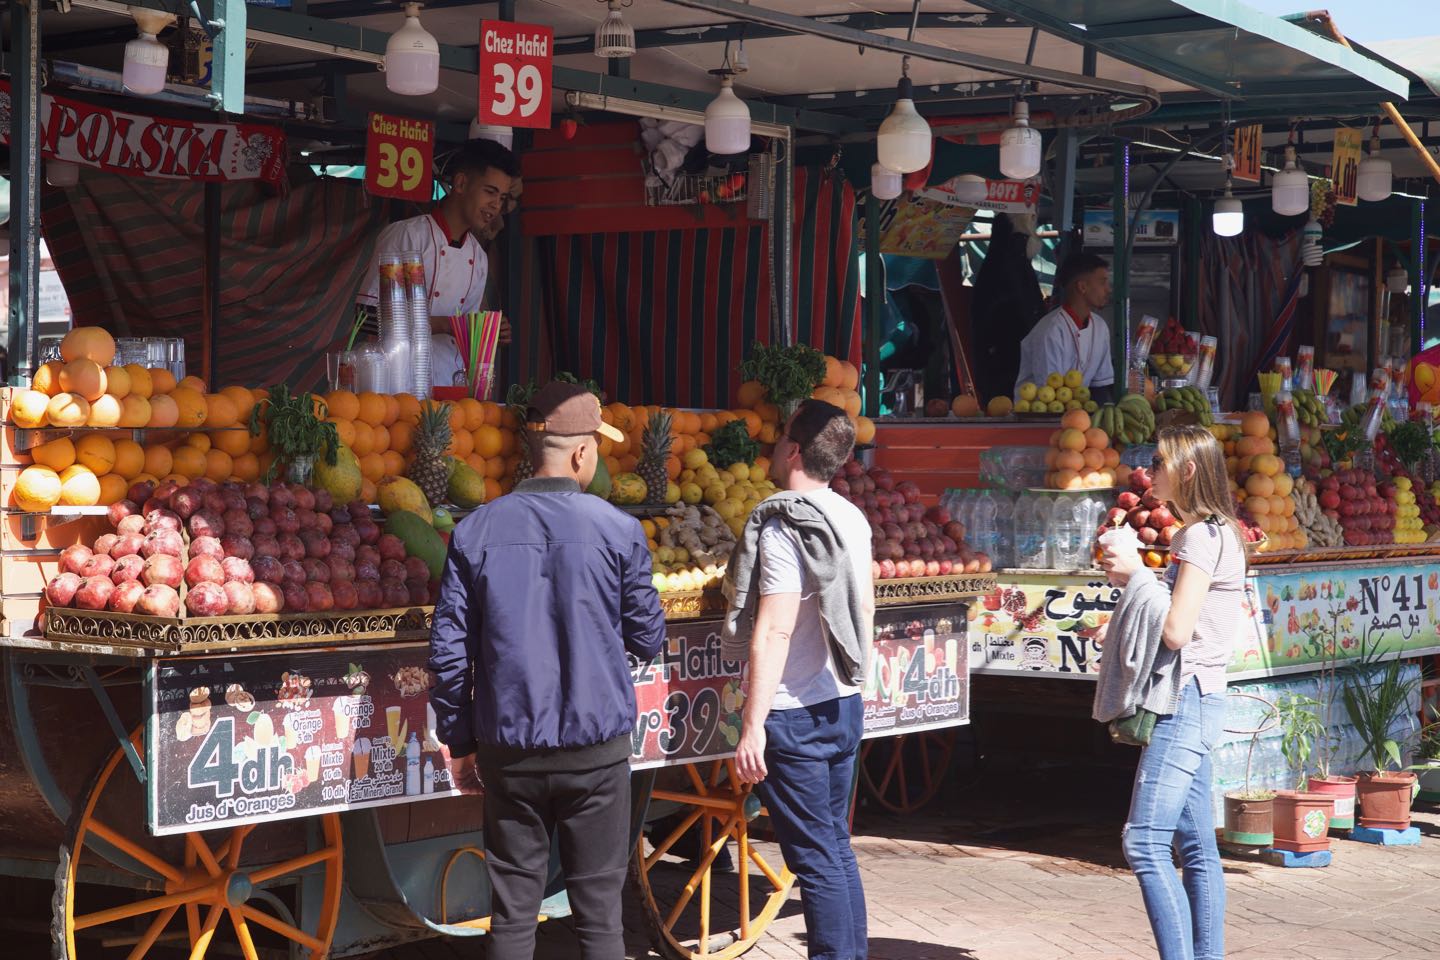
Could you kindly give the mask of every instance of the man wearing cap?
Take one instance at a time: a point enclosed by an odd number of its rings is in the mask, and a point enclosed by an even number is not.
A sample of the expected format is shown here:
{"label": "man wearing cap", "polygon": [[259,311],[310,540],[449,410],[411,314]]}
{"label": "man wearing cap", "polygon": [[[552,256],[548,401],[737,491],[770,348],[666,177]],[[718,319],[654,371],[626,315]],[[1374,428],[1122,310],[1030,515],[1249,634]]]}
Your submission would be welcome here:
{"label": "man wearing cap", "polygon": [[637,706],[626,651],[646,662],[658,653],[665,639],[665,622],[652,581],[651,557],[639,521],[582,490],[594,478],[600,436],[617,437],[618,431],[602,422],[598,398],[580,386],[552,381],[533,398],[527,424],[536,475],[462,520],[453,532],[434,616],[429,667],[437,679],[431,695],[439,738],[456,758],[472,754],[484,789],[484,833],[487,866],[493,890],[489,954],[492,960],[531,960],[553,833],[557,835],[582,959],[624,960],[620,898],[627,874],[630,822],[629,763]]}

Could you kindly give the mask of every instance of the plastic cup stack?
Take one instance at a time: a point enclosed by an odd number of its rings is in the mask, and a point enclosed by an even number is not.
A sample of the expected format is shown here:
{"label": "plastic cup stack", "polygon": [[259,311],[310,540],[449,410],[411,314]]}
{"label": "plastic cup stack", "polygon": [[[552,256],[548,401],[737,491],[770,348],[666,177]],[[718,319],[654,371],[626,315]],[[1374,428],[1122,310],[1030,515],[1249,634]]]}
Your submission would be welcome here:
{"label": "plastic cup stack", "polygon": [[413,374],[410,347],[410,309],[402,271],[401,254],[381,254],[379,260],[380,284],[379,306],[381,335],[381,348],[384,354],[389,388],[393,393],[412,393]]}
{"label": "plastic cup stack", "polygon": [[409,332],[413,395],[420,399],[429,399],[432,394],[432,380],[430,344],[430,305],[423,258],[419,252],[408,252],[403,255],[402,269],[407,295],[410,323]]}

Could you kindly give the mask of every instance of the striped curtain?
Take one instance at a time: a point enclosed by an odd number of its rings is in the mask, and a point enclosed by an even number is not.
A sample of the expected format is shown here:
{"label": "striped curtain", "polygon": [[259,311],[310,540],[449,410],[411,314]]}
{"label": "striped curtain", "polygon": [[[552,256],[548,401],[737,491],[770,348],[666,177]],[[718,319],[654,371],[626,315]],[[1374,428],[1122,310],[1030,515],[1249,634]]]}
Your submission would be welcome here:
{"label": "striped curtain", "polygon": [[[377,232],[388,220],[385,202],[371,200],[358,182],[323,178],[296,184],[282,194],[254,184],[225,184],[221,190],[220,312],[215,329],[213,385],[269,385],[284,381],[296,387],[312,387],[324,380],[324,354],[347,336],[356,292],[367,273]],[[43,234],[70,299],[76,325],[102,325],[118,336],[184,337],[189,371],[201,371],[204,253],[203,185],[133,178],[87,170],[77,186],[65,189],[45,188],[43,207]]]}
{"label": "striped curtain", "polygon": [[[770,342],[770,276],[765,225],[746,223],[737,227],[549,236],[537,239],[551,368],[598,380],[612,399],[700,407],[729,406],[740,379],[736,370],[754,341]],[[795,318],[797,341],[859,364],[861,330],[855,193],[838,173],[813,168],[796,171]]]}
{"label": "striped curtain", "polygon": [[1248,231],[1236,238],[1220,238],[1207,230],[1201,232],[1198,281],[1201,285],[1198,320],[1201,333],[1216,336],[1220,344],[1214,385],[1218,387],[1223,409],[1242,409],[1248,392],[1255,388],[1253,374],[1274,333],[1280,334],[1269,347],[1272,355],[1292,353],[1295,340],[1293,323],[1285,330],[1286,307],[1299,260],[1299,230],[1275,239],[1259,231]]}

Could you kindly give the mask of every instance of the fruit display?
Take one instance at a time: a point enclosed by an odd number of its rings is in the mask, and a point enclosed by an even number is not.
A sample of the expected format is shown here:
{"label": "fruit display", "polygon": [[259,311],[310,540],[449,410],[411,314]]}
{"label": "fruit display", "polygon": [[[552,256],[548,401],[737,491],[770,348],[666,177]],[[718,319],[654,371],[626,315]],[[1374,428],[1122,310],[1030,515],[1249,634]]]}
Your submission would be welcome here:
{"label": "fruit display", "polygon": [[90,545],[72,544],[60,554],[60,572],[48,582],[44,595],[51,606],[165,617],[204,617],[390,608],[434,602],[444,553],[441,535],[412,515],[402,514],[419,527],[401,536],[391,532],[392,516],[383,530],[364,501],[337,504],[327,490],[286,483],[220,483],[203,477],[190,482],[137,482],[106,513],[113,532],[101,535]]}
{"label": "fruit display", "polygon": [[1180,378],[1189,374],[1198,354],[1198,338],[1185,330],[1173,316],[1159,332],[1150,347],[1149,362],[1156,376],[1162,379]]}
{"label": "fruit display", "polygon": [[1420,508],[1416,503],[1416,496],[1410,479],[1406,477],[1397,477],[1392,482],[1394,489],[1393,500],[1395,506],[1394,542],[1401,544],[1414,544],[1426,542],[1427,538]]}
{"label": "fruit display", "polygon": [[1210,427],[1214,422],[1210,403],[1198,388],[1191,386],[1164,389],[1155,399],[1154,410],[1159,413],[1171,410],[1184,410],[1194,415],[1201,426]]}
{"label": "fruit display", "polygon": [[1377,484],[1373,475],[1357,467],[1334,472],[1318,481],[1318,499],[1322,510],[1342,526],[1344,543],[1348,546],[1365,546],[1392,543],[1398,504],[1394,498],[1397,488],[1391,483]]}
{"label": "fruit display", "polygon": [[1309,546],[1309,536],[1296,515],[1297,505],[1293,496],[1294,482],[1277,453],[1274,428],[1263,411],[1250,411],[1241,418],[1239,438],[1222,440],[1232,493],[1238,505],[1240,518],[1265,534],[1258,550],[1264,552],[1303,549]]}
{"label": "fruit display", "polygon": [[[1333,516],[1320,505],[1320,492],[1310,480],[1302,478],[1295,481],[1291,495],[1295,502],[1295,515],[1300,529],[1306,536],[1310,545],[1321,547],[1339,547],[1344,545],[1344,533],[1337,516]],[[1338,496],[1327,500],[1338,503]]]}
{"label": "fruit display", "polygon": [[1302,426],[1318,427],[1328,422],[1328,415],[1324,403],[1314,391],[1305,389],[1291,391],[1297,416]]}
{"label": "fruit display", "polygon": [[[992,418],[1005,418],[1015,411],[1014,404],[1009,396],[1001,395],[993,397],[982,407],[976,397],[969,394],[960,394],[948,404],[941,400],[926,401],[926,416],[943,417],[947,414],[963,418],[974,418],[984,416]],[[1039,412],[1034,409],[1023,412]]]}
{"label": "fruit display", "polygon": [[1134,529],[1141,542],[1142,557],[1146,565],[1152,567],[1162,567],[1169,557],[1158,548],[1168,548],[1175,533],[1181,529],[1181,524],[1166,505],[1152,493],[1152,477],[1146,468],[1138,467],[1130,472],[1127,489],[1117,494],[1115,506],[1109,510],[1097,535],[1112,527],[1127,524]]}
{"label": "fruit display", "polygon": [[1083,410],[1089,413],[1097,412],[1100,406],[1091,399],[1089,390],[1084,384],[1083,374],[1078,370],[1072,369],[1064,373],[1052,372],[1047,375],[1043,384],[1026,381],[1021,383],[1017,389],[1013,411],[1017,413],[1037,413],[1061,414],[1071,410]]}
{"label": "fruit display", "polygon": [[722,516],[710,505],[679,505],[671,506],[663,516],[641,520],[651,551],[653,566],[652,582],[661,593],[715,588],[719,586],[736,543],[736,534]]}
{"label": "fruit display", "polygon": [[952,517],[946,507],[922,505],[919,487],[910,482],[897,482],[889,471],[879,468],[866,469],[853,459],[844,464],[840,473],[831,481],[831,487],[864,512],[871,525],[873,558],[872,571],[876,580],[985,572],[989,572],[993,565],[987,553],[973,550],[966,542],[964,525]]}
{"label": "fruit display", "polygon": [[1118,451],[1112,447],[1109,434],[1093,424],[1089,415],[1083,410],[1069,410],[1062,416],[1060,429],[1052,433],[1045,459],[1047,471],[1044,481],[1046,487],[1059,490],[1094,489],[1111,487],[1128,480],[1128,469],[1121,464]]}
{"label": "fruit display", "polygon": [[1128,444],[1138,444],[1148,442],[1155,432],[1155,412],[1144,396],[1137,394],[1126,394],[1115,404],[1113,413],[1107,416],[1105,428],[1116,442]]}

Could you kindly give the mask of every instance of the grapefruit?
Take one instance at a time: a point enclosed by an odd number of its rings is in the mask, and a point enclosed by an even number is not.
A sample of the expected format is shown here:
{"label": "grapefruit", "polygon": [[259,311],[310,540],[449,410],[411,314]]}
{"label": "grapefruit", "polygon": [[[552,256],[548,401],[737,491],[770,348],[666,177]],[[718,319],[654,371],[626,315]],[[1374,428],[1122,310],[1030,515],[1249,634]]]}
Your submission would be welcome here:
{"label": "grapefruit", "polygon": [[114,339],[109,332],[100,327],[87,326],[73,328],[62,340],[60,349],[63,360],[68,363],[80,358],[88,359],[102,367],[111,365],[114,361],[116,346]]}

